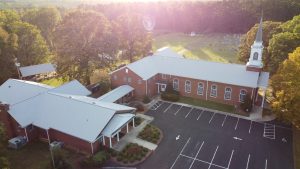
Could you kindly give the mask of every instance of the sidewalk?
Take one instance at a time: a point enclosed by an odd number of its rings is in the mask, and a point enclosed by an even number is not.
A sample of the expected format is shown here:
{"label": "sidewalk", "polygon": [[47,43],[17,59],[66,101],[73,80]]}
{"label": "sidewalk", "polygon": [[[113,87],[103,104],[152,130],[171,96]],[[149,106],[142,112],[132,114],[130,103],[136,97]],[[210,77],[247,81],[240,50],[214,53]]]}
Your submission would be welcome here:
{"label": "sidewalk", "polygon": [[136,143],[139,145],[149,149],[150,150],[155,150],[157,147],[157,145],[147,141],[137,138],[138,134],[147,126],[147,124],[151,123],[151,122],[153,119],[153,117],[141,114],[137,114],[136,117],[140,117],[144,119],[144,121],[138,126],[134,128],[129,132],[122,138],[121,138],[119,142],[113,146],[113,149],[120,152],[128,143]]}

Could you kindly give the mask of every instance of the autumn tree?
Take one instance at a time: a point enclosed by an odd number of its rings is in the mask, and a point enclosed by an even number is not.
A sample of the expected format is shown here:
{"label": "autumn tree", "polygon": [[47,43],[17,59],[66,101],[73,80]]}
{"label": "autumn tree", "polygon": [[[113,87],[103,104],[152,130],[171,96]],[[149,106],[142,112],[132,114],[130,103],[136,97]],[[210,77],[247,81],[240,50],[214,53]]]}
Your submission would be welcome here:
{"label": "autumn tree", "polygon": [[280,65],[278,70],[276,74],[272,77],[272,81],[271,86],[272,86],[275,99],[272,103],[272,107],[273,111],[277,114],[277,117],[293,124],[298,128],[300,128],[300,71],[300,45],[293,53],[289,54],[288,58]]}
{"label": "autumn tree", "polygon": [[90,77],[96,68],[97,69],[102,68],[113,62],[116,56],[118,51],[117,44],[117,40],[113,34],[111,25],[107,18],[100,13],[92,11],[84,11],[79,9],[74,11],[69,12],[63,19],[56,29],[55,34],[55,46],[57,54],[58,71],[62,75],[71,79],[76,79],[87,85],[90,84]]}
{"label": "autumn tree", "polygon": [[136,59],[147,55],[151,49],[152,47],[152,42],[151,44],[152,39],[151,34],[147,32],[143,25],[143,19],[141,15],[134,13],[127,13],[122,15],[118,18],[116,22],[118,27],[118,34],[120,41],[120,49],[122,53],[122,58],[128,60],[132,62]]}

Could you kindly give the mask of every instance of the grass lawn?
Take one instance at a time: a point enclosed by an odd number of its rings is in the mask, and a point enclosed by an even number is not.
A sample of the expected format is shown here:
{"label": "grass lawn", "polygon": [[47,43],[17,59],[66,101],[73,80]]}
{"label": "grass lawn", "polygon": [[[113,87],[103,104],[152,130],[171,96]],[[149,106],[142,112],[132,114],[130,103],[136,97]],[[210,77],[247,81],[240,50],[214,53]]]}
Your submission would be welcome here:
{"label": "grass lawn", "polygon": [[9,149],[8,152],[8,158],[10,162],[11,168],[12,169],[52,169],[51,166],[51,159],[49,150],[48,145],[47,143],[37,142],[34,143],[26,145],[22,148],[19,150],[15,150]]}
{"label": "grass lawn", "polygon": [[169,46],[174,50],[182,54],[188,58],[196,59],[200,59],[219,62],[230,63],[241,63],[237,59],[237,54],[239,43],[239,35],[223,34],[210,34],[206,35],[202,34],[192,37],[186,34],[182,33],[168,33],[162,34],[154,35],[153,48],[153,52],[160,48],[165,46]]}
{"label": "grass lawn", "polygon": [[217,110],[234,114],[243,115],[243,116],[247,116],[248,115],[236,112],[234,106],[220,103],[198,99],[196,99],[188,97],[180,97],[180,98],[179,102],[188,104],[201,107]]}
{"label": "grass lawn", "polygon": [[294,157],[295,169],[300,169],[300,130],[295,128],[294,126],[293,131],[293,143]]}
{"label": "grass lawn", "polygon": [[41,81],[41,83],[54,87],[57,87],[67,82],[69,80],[65,80],[62,78],[52,78],[52,79]]}

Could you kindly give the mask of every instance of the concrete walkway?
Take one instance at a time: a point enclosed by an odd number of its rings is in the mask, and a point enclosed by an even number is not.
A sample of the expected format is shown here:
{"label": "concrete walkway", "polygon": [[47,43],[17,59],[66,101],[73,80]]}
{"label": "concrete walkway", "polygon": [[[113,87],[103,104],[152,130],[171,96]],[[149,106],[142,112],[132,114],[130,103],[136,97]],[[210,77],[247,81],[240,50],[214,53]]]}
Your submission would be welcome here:
{"label": "concrete walkway", "polygon": [[139,145],[149,149],[150,150],[155,150],[157,147],[157,145],[147,141],[137,138],[138,134],[153,120],[153,117],[141,114],[137,114],[136,117],[139,117],[145,120],[138,126],[134,128],[129,132],[122,138],[121,138],[119,142],[113,146],[113,149],[120,152],[121,151],[122,151],[125,146],[129,143],[136,143]]}

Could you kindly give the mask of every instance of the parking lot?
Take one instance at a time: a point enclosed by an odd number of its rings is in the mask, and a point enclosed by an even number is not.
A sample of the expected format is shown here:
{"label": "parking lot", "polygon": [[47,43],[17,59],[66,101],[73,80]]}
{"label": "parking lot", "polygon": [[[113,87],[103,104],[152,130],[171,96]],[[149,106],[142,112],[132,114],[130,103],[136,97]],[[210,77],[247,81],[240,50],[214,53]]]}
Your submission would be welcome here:
{"label": "parking lot", "polygon": [[290,127],[277,122],[270,122],[264,123],[252,121],[204,110],[197,108],[188,107],[165,102],[158,102],[146,114],[154,117],[155,120],[152,123],[160,128],[164,134],[164,138],[158,147],[147,161],[136,167],[146,169],[204,169],[293,169],[292,136],[292,131]]}

